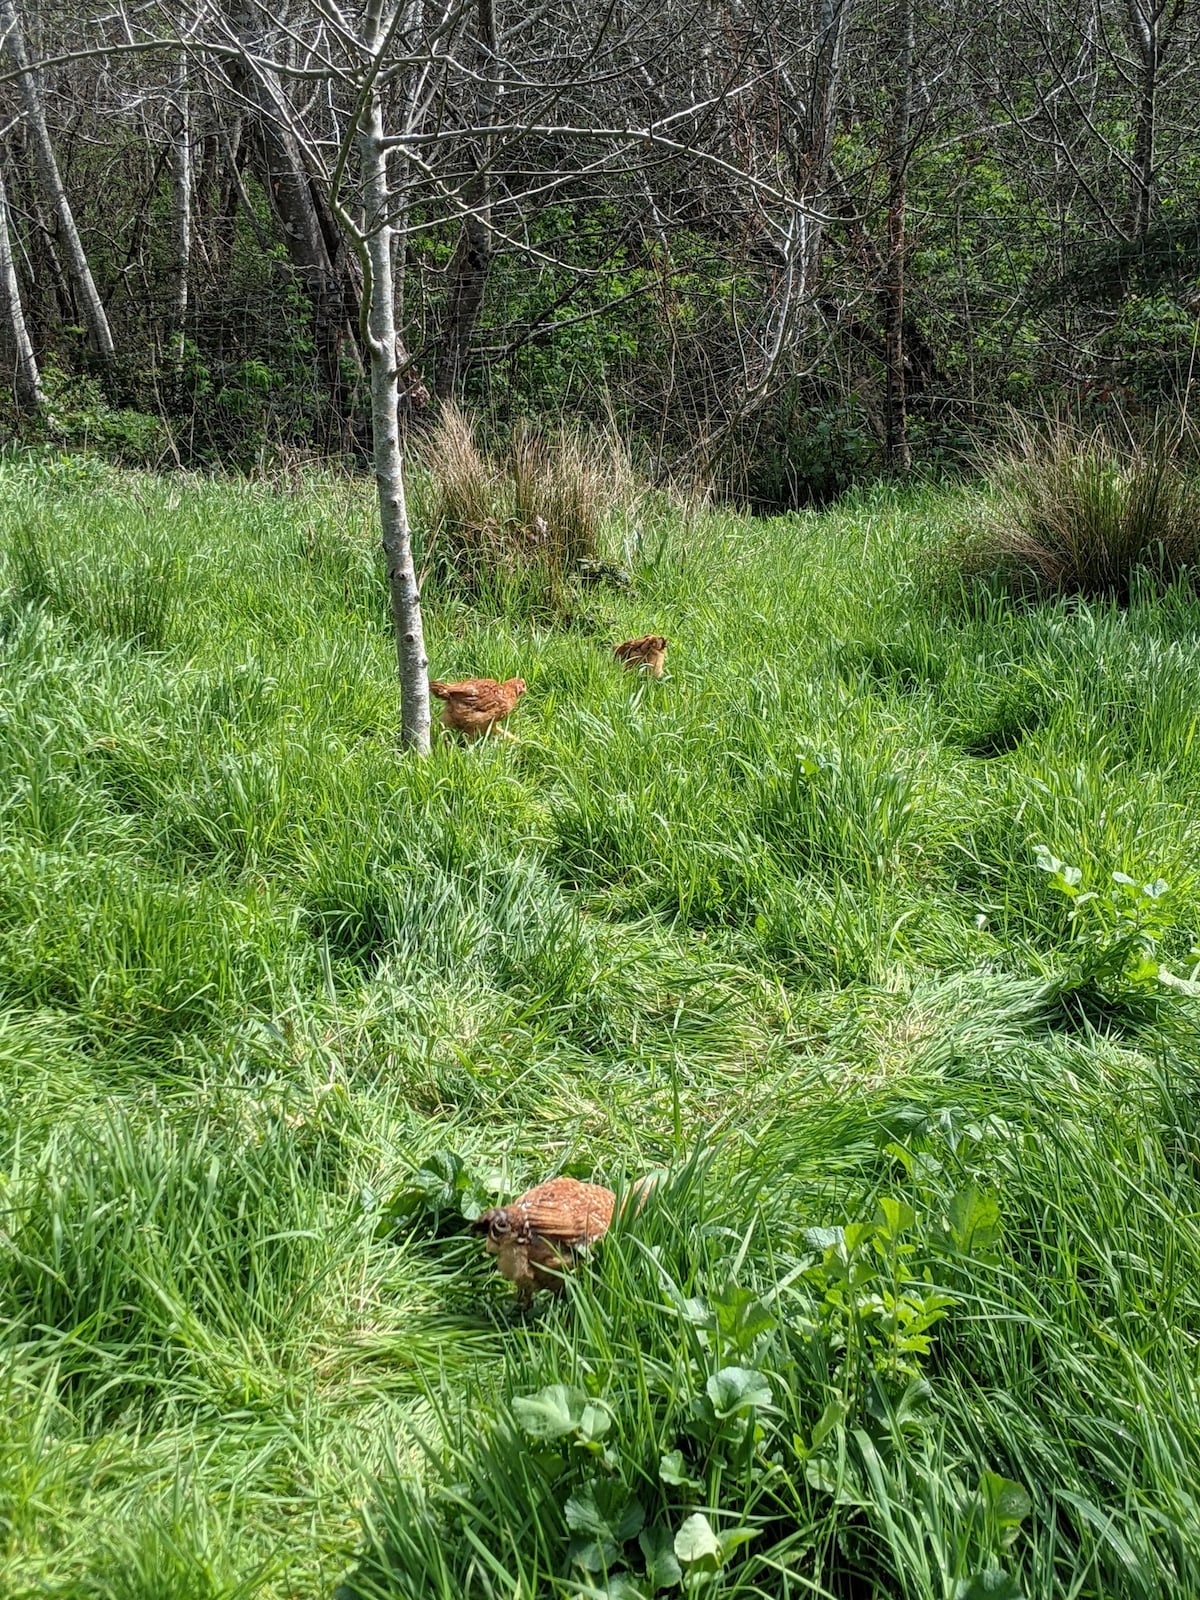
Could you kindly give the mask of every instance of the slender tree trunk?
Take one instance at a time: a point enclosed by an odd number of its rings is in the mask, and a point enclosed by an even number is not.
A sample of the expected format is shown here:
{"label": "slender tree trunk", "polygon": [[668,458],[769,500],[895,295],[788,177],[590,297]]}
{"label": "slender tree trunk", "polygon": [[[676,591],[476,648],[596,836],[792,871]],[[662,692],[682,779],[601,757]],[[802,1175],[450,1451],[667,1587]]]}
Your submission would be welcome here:
{"label": "slender tree trunk", "polygon": [[[817,212],[827,209],[829,186],[846,42],[854,0],[820,0],[815,60],[809,95],[810,117],[807,144],[808,169],[802,193]],[[801,287],[804,294],[811,294],[817,285],[825,235],[824,224],[815,216],[806,219],[801,268]]]}
{"label": "slender tree trunk", "polygon": [[238,116],[229,129],[218,123],[217,140],[222,153],[225,186],[217,220],[218,251],[223,255],[226,268],[232,267],[234,253],[239,206],[260,250],[269,254],[272,241],[261,225],[246,192],[241,175],[245,157],[245,143],[242,117]]}
{"label": "slender tree trunk", "polygon": [[181,51],[176,92],[176,107],[178,122],[175,145],[174,178],[174,220],[177,266],[175,318],[176,322],[176,366],[182,370],[186,340],[186,324],[189,302],[192,241],[192,136],[187,53]]}
{"label": "slender tree trunk", "polygon": [[29,62],[14,0],[0,0],[0,28],[4,30],[6,54],[15,73],[38,168],[47,197],[57,216],[59,232],[82,318],[97,354],[105,369],[111,373],[115,370],[115,351],[106,313],[95,285],[69,201],[62,183],[47,125],[38,80]]}
{"label": "slender tree trunk", "polygon": [[896,85],[887,140],[888,198],[887,221],[887,250],[882,287],[886,374],[884,433],[885,454],[890,471],[902,474],[910,469],[911,457],[907,434],[907,402],[905,377],[904,308],[908,147],[911,118],[912,70],[914,50],[914,0],[898,0],[896,44],[892,59]]}
{"label": "slender tree trunk", "polygon": [[823,190],[831,162],[847,33],[854,0],[820,0],[818,23],[819,28],[811,98],[813,123],[809,141],[813,170],[810,192],[815,195]]}
{"label": "slender tree trunk", "polygon": [[0,316],[3,320],[4,338],[10,349],[13,367],[13,389],[18,406],[39,410],[45,403],[37,363],[25,320],[13,255],[8,220],[8,202],[2,171],[0,171]]}
{"label": "slender tree trunk", "polygon": [[1165,6],[1152,0],[1128,0],[1127,9],[1130,36],[1140,64],[1140,77],[1132,162],[1130,206],[1130,231],[1135,238],[1141,238],[1149,231],[1152,217],[1155,163],[1156,106],[1161,58],[1160,23]]}
{"label": "slender tree trunk", "polygon": [[[390,192],[379,87],[373,86],[359,123],[358,145],[365,206],[369,271],[366,282],[374,459],[401,690],[402,743],[423,756],[430,752],[430,702],[420,594],[416,576],[406,496],[398,408],[398,343],[396,323]],[[381,45],[380,0],[372,0],[367,19],[367,48],[374,53]]]}
{"label": "slender tree trunk", "polygon": [[[436,380],[436,392],[441,399],[454,396],[467,364],[470,341],[482,307],[492,252],[490,221],[492,176],[490,172],[491,141],[485,137],[479,145],[477,170],[464,187],[463,198],[469,210],[463,220],[460,240],[451,264],[445,340]],[[479,126],[486,127],[493,121],[500,93],[498,44],[494,0],[477,0],[481,84],[476,119]]]}
{"label": "slender tree trunk", "polygon": [[255,62],[254,38],[262,19],[242,0],[228,0],[227,13],[245,52],[245,65],[234,72],[234,83],[241,98],[251,109],[248,148],[251,168],[264,189],[281,230],[291,263],[301,277],[312,308],[314,338],[325,384],[341,429],[343,446],[348,443],[351,388],[344,376],[343,361],[362,371],[357,335],[362,291],[356,258],[350,250],[319,186],[311,179],[301,142],[292,128],[288,97],[277,73]]}
{"label": "slender tree trunk", "polygon": [[71,324],[76,320],[75,304],[55,246],[52,228],[44,209],[44,200],[36,180],[27,131],[22,123],[11,131],[11,159],[6,163],[11,202],[28,221],[29,227],[25,240],[25,251],[28,264],[29,291],[25,303],[26,319],[36,343],[38,331],[53,322],[55,312],[60,323]]}

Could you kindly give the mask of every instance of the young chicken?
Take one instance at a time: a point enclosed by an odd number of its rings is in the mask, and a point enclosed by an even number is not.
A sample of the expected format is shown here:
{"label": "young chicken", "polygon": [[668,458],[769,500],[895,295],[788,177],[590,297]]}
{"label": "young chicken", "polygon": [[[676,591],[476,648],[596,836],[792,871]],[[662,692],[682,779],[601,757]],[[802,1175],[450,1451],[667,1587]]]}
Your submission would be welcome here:
{"label": "young chicken", "polygon": [[661,678],[665,665],[665,659],[668,642],[664,636],[647,635],[612,646],[614,655],[627,669],[643,667],[655,678]]}
{"label": "young chicken", "polygon": [[530,1189],[507,1206],[492,1208],[472,1223],[474,1230],[487,1233],[486,1250],[497,1257],[500,1273],[516,1285],[519,1305],[528,1306],[536,1288],[562,1289],[561,1275],[580,1252],[605,1234],[611,1221],[616,1196],[610,1189],[562,1176]]}
{"label": "young chicken", "polygon": [[[545,1288],[561,1292],[563,1272],[573,1265],[580,1253],[605,1235],[611,1223],[616,1197],[611,1189],[567,1177],[557,1177],[526,1192],[506,1206],[490,1209],[470,1224],[475,1231],[487,1233],[486,1250],[497,1257],[500,1273],[515,1284],[519,1306],[528,1307],[536,1289]],[[655,1184],[653,1177],[645,1177],[632,1187],[631,1195],[638,1197],[636,1210],[640,1211]]]}
{"label": "young chicken", "polygon": [[444,702],[442,721],[444,727],[457,730],[471,738],[494,731],[508,738],[514,737],[497,725],[514,710],[520,696],[526,692],[526,681],[520,678],[514,678],[502,683],[489,679],[471,679],[450,683],[430,680],[430,692]]}

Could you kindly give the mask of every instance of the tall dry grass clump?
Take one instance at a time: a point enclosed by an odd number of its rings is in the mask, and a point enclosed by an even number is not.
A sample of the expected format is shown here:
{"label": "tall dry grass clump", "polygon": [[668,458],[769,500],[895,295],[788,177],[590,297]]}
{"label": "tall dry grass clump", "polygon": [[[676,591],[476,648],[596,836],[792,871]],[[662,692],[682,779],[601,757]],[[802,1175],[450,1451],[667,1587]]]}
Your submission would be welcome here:
{"label": "tall dry grass clump", "polygon": [[1183,453],[1184,428],[1158,424],[1146,436],[1115,439],[1100,426],[1089,427],[1072,417],[1058,414],[1037,424],[1021,423],[1014,428],[1010,449],[990,475],[995,501],[983,528],[963,542],[957,554],[959,567],[968,576],[995,579],[1008,589],[1032,596],[1067,595],[1111,599],[1127,605],[1138,582],[1149,578],[1167,584],[1200,571],[1200,478]]}
{"label": "tall dry grass clump", "polygon": [[491,453],[480,448],[472,419],[455,406],[447,405],[430,433],[420,458],[429,478],[425,523],[430,554],[475,593],[491,579],[539,570],[554,583],[570,577],[584,563],[597,560],[603,554],[606,530],[632,505],[635,495],[632,467],[617,437],[596,438],[565,426],[546,433],[527,424],[517,426],[506,446]]}
{"label": "tall dry grass clump", "polygon": [[514,433],[510,453],[510,468],[515,516],[521,528],[537,528],[539,516],[545,524],[557,564],[568,569],[581,561],[595,559],[601,550],[604,529],[612,514],[629,498],[629,467],[619,447],[610,440],[607,445],[566,429],[548,437],[524,425]]}
{"label": "tall dry grass clump", "polygon": [[422,451],[423,464],[429,474],[431,493],[428,518],[431,541],[446,545],[459,560],[495,555],[503,547],[504,531],[500,516],[500,485],[493,464],[487,461],[477,446],[471,421],[455,406],[445,406]]}

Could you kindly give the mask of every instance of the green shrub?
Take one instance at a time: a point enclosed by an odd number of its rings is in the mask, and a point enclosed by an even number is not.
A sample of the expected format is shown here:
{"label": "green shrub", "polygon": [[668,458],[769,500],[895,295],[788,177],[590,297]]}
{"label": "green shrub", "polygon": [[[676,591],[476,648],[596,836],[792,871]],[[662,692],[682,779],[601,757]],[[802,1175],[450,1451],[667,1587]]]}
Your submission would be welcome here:
{"label": "green shrub", "polygon": [[163,419],[137,410],[113,407],[95,378],[65,372],[51,363],[43,373],[43,390],[46,396],[45,429],[54,441],[69,449],[91,449],[115,461],[132,466],[153,466],[163,464],[171,455]]}
{"label": "green shrub", "polygon": [[812,405],[790,391],[772,412],[734,430],[716,474],[734,494],[762,513],[825,505],[856,484],[864,481],[877,469],[877,454],[860,407],[853,401]]}

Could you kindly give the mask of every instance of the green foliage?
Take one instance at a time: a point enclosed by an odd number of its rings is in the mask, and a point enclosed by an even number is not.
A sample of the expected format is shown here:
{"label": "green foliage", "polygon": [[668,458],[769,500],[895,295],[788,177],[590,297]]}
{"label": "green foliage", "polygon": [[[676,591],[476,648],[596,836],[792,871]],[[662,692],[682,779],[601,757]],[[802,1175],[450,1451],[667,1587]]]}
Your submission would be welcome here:
{"label": "green foliage", "polygon": [[878,466],[878,454],[870,439],[859,407],[851,401],[806,402],[801,389],[787,391],[765,415],[735,433],[728,446],[730,461],[723,473],[734,493],[759,511],[778,511],[827,504],[849,488],[871,476]]}
{"label": "green foliage", "polygon": [[143,411],[115,407],[109,403],[99,382],[94,378],[66,371],[51,362],[42,374],[46,405],[44,415],[33,424],[35,438],[42,434],[46,441],[63,450],[93,450],[108,459],[134,466],[159,466],[170,456],[167,432],[161,417]]}
{"label": "green foliage", "polygon": [[1058,860],[1044,844],[1035,846],[1038,868],[1047,875],[1049,884],[1068,904],[1067,919],[1072,934],[1067,975],[1062,981],[1064,995],[1078,1003],[1091,999],[1110,1013],[1124,1009],[1134,1014],[1153,1014],[1165,998],[1158,952],[1161,939],[1175,928],[1169,885],[1161,878],[1142,884],[1124,872],[1114,871],[1107,889],[1086,888],[1082,870]]}
{"label": "green foliage", "polygon": [[462,1157],[452,1151],[440,1149],[432,1152],[406,1179],[387,1202],[377,1228],[381,1233],[403,1228],[459,1229],[464,1219],[472,1222],[488,1207],[487,1191]]}

